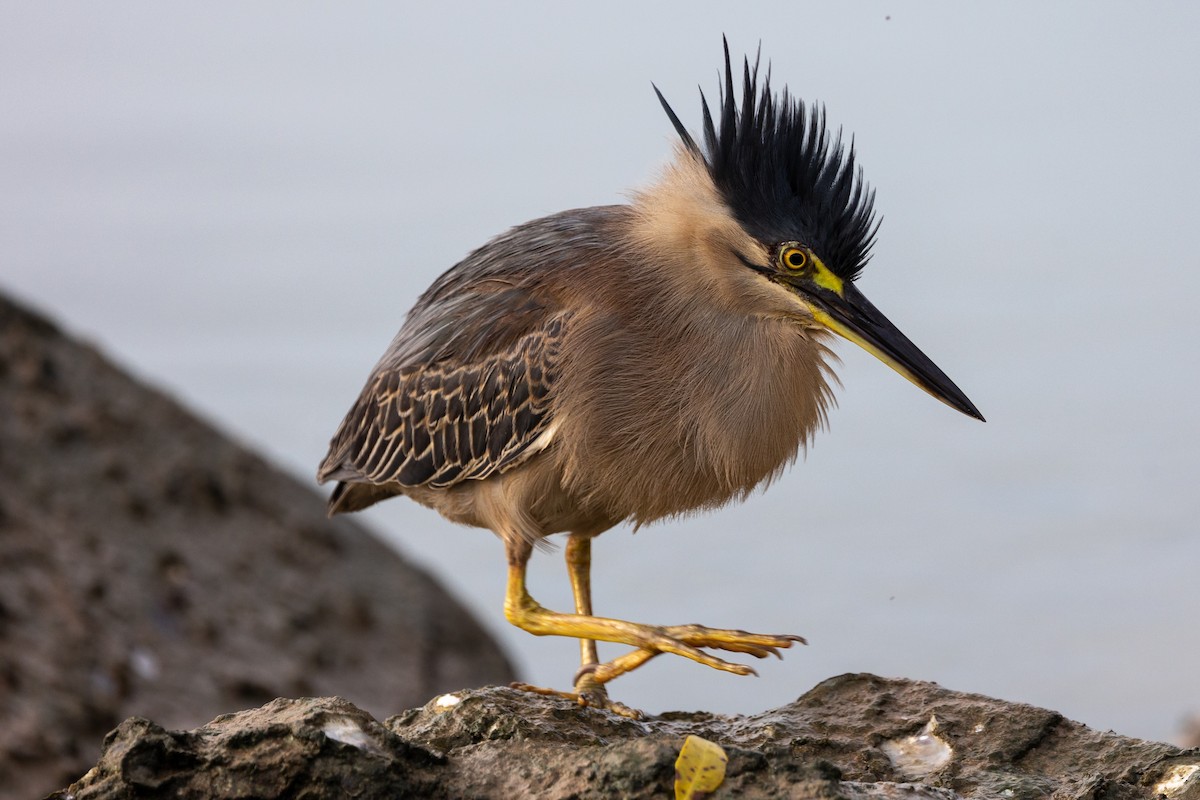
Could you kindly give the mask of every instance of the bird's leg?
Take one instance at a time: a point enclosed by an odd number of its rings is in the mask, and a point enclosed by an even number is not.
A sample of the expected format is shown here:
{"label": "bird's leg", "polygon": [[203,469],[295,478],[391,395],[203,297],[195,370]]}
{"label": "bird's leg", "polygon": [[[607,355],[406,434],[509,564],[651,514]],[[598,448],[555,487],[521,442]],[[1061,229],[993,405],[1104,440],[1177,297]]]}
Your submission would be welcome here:
{"label": "bird's leg", "polygon": [[[591,558],[591,535],[583,533],[572,533],[568,538],[565,550],[565,557],[574,600],[576,614],[583,616],[592,616],[590,576]],[[576,690],[581,696],[593,691],[604,693],[603,686],[590,680],[590,676],[598,664],[598,655],[596,641],[591,639],[580,639],[581,665],[575,680]]]}
{"label": "bird's leg", "polygon": [[[590,577],[591,557],[591,535],[575,533],[569,536],[565,550],[565,556],[577,614],[587,616],[592,616]],[[580,639],[581,655],[581,669],[596,665],[598,661],[598,654],[595,640]]]}
{"label": "bird's leg", "polygon": [[[574,697],[581,705],[607,709],[628,717],[642,718],[641,712],[609,699],[605,683],[612,678],[597,680],[596,673],[600,666],[595,639],[580,639],[581,665],[575,676],[575,688]],[[592,534],[576,532],[568,537],[565,555],[577,616],[592,617],[590,574]],[[645,660],[658,653],[651,652]]]}
{"label": "bird's leg", "polygon": [[[717,669],[741,675],[756,674],[749,666],[729,662],[704,652],[700,647],[747,653],[760,658],[769,655],[780,655],[778,651],[804,639],[796,636],[754,634],[739,630],[715,629],[694,625],[660,627],[640,624],[583,613],[567,614],[551,611],[538,604],[527,592],[525,577],[531,546],[522,539],[507,542],[509,569],[505,603],[506,618],[514,625],[536,635],[558,635],[593,641],[607,641],[630,645],[645,653],[635,652],[603,665],[587,669],[593,651],[581,646],[586,668],[580,671],[586,688],[602,687],[604,683],[641,665],[658,653],[673,653]],[[587,588],[586,565],[590,558],[589,547],[568,557],[573,586]],[[576,595],[577,610],[586,611],[580,607],[581,600],[590,606],[590,592]],[[577,693],[569,695],[586,703],[586,698]]]}
{"label": "bird's leg", "polygon": [[[598,654],[595,640],[580,638],[581,667],[576,674],[574,692],[564,692],[520,683],[514,684],[517,688],[545,695],[562,697],[577,701],[580,705],[606,709],[639,720],[642,716],[641,712],[610,700],[603,683],[593,680],[592,675],[598,664]],[[577,615],[590,617],[592,613],[590,579],[591,553],[591,534],[573,533],[568,538],[565,555]],[[510,551],[510,578],[511,582],[512,555]]]}

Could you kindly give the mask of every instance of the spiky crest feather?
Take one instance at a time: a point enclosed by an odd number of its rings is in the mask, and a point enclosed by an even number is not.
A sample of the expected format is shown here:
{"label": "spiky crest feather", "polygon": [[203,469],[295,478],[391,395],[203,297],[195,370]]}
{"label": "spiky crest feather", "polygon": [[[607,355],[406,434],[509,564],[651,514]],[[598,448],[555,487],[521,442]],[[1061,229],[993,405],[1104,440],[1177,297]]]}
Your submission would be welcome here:
{"label": "spiky crest feather", "polygon": [[657,88],[655,92],[686,148],[703,160],[718,191],[746,230],[766,245],[795,240],[810,246],[834,272],[848,281],[856,278],[868,261],[878,225],[874,211],[874,192],[867,187],[860,167],[856,167],[853,141],[844,149],[840,130],[831,138],[826,126],[824,108],[812,109],[785,89],[777,99],[770,91],[770,67],[759,89],[759,57],[752,66],[745,58],[740,107],[737,102],[728,41],[724,41],[724,82],[719,95],[719,122],[701,90],[705,148],[701,149]]}

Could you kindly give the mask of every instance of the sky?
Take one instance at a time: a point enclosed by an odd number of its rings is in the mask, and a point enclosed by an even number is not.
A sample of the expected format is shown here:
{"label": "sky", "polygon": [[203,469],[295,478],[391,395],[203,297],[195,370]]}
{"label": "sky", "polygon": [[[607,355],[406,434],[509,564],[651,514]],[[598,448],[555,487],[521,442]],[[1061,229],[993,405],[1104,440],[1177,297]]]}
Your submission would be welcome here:
{"label": "sky", "polygon": [[[1164,741],[1176,736],[1185,714],[1197,712],[1200,428],[1197,418],[1200,266],[1192,238],[1200,207],[1199,7],[1194,4],[1042,3],[622,3],[402,4],[41,2],[0,5],[0,289],[31,303],[308,483],[335,428],[421,290],[469,251],[512,225],[566,208],[621,202],[666,165],[675,135],[652,92],[653,81],[692,130],[699,127],[698,88],[716,94],[723,34],[735,54],[762,52],[775,85],[825,107],[830,122],[852,136],[883,221],[873,258],[857,286],[962,387],[989,420],[982,425],[942,406],[848,343],[841,345],[839,407],[804,459],[767,490],[732,508],[640,529],[616,528],[595,543],[596,611],[642,622],[688,622],[805,635],[811,643],[743,679],[665,656],[612,685],[615,698],[653,712],[674,708],[749,713],[787,702],[830,675],[868,670],[1050,707],[1091,726]],[[510,651],[525,679],[565,689],[576,667],[574,643],[525,635],[503,621],[503,549],[489,532],[458,527],[401,498],[363,513],[362,521],[453,589]],[[529,586],[544,605],[565,609],[571,601],[559,550],[534,556]]]}

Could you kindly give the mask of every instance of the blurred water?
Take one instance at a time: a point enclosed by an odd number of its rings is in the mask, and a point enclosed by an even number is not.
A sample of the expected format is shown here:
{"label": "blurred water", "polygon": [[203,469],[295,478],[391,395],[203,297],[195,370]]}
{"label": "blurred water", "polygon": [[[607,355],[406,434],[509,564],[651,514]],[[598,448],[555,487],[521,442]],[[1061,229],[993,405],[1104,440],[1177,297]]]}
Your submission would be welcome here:
{"label": "blurred water", "polygon": [[[332,432],[417,294],[443,269],[504,227],[562,208],[618,201],[665,162],[672,133],[648,85],[655,80],[688,124],[696,126],[695,84],[714,91],[722,31],[737,52],[762,45],[776,80],[827,104],[831,120],[852,131],[885,220],[875,257],[859,286],[969,393],[990,420],[983,426],[943,408],[865,355],[845,346],[839,409],[803,464],[744,505],[639,531],[613,530],[596,543],[596,607],[607,615],[805,634],[812,644],[744,680],[664,657],[614,685],[618,698],[639,707],[751,712],[791,700],[820,679],[848,670],[900,675],[1052,707],[1093,726],[1161,740],[1173,736],[1184,711],[1197,709],[1198,441],[1194,221],[1199,215],[1197,7],[1159,6],[1152,15],[1116,3],[1008,4],[1003,10],[941,2],[910,8],[882,2],[843,7],[607,4],[602,8],[465,6],[452,13],[390,4],[332,8],[305,5],[5,4],[0,18],[0,286],[38,304],[232,432],[309,480]],[[458,528],[401,499],[366,512],[367,523],[449,583],[510,648],[528,680],[565,688],[576,665],[573,643],[527,636],[502,621],[503,551],[488,532]],[[571,602],[559,554],[538,554],[530,578],[535,597],[554,608]]]}

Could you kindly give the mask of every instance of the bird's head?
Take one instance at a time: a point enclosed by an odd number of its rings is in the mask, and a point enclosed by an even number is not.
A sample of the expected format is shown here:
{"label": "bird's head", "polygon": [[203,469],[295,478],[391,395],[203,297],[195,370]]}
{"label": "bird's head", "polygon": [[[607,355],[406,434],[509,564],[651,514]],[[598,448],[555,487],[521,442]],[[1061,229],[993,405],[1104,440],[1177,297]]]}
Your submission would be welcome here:
{"label": "bird's head", "polygon": [[741,102],[737,102],[729,48],[725,45],[725,80],[715,113],[701,93],[704,130],[704,148],[696,143],[656,86],[655,91],[690,157],[702,164],[720,200],[749,240],[759,245],[750,252],[734,251],[731,255],[745,268],[787,291],[808,320],[855,343],[936,398],[967,415],[983,420],[982,415],[965,394],[858,290],[854,283],[869,259],[878,226],[874,211],[874,196],[856,166],[853,146],[843,147],[840,133],[830,136],[822,109],[813,109],[784,91],[777,97],[770,92],[769,76],[759,84],[757,63],[744,62]]}

